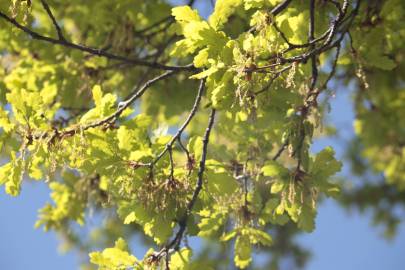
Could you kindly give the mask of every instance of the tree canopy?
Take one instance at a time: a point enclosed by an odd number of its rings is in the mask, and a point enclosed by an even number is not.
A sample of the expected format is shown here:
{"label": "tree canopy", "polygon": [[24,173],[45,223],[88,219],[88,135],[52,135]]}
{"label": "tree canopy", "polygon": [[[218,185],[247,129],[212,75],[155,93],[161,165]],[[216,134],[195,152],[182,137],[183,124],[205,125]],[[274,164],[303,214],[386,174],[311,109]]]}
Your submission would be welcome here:
{"label": "tree canopy", "polygon": [[[66,245],[89,254],[89,262],[83,262],[83,269],[246,269],[277,269],[281,259],[291,258],[298,267],[304,265],[308,253],[293,241],[294,234],[314,231],[318,203],[324,196],[333,197],[344,206],[372,207],[377,221],[386,225],[388,235],[394,235],[398,220],[393,206],[405,204],[405,102],[404,73],[405,2],[401,0],[248,0],[186,1],[182,4],[163,0],[70,0],[2,0],[0,4],[0,140],[1,153],[0,182],[10,196],[19,196],[24,181],[43,181],[49,185],[52,201],[40,209],[36,226],[63,234]],[[365,181],[360,186],[349,190],[344,188],[345,181],[335,177],[342,167],[331,146],[313,154],[311,148],[314,138],[339,133],[327,118],[332,95],[348,87],[353,88],[353,106],[356,116],[354,124],[356,136],[348,146],[346,164],[351,165],[355,174],[368,177],[371,171],[378,174],[382,181]],[[94,215],[102,216],[98,229],[85,237],[81,236],[77,224],[85,226],[87,220]],[[139,244],[150,248],[143,258],[133,256],[127,243],[135,236],[139,236]],[[194,6],[201,2],[213,6],[208,18],[202,17]],[[267,259],[266,265],[256,265],[251,253],[262,250]],[[189,244],[188,238],[206,239],[198,249]]]}

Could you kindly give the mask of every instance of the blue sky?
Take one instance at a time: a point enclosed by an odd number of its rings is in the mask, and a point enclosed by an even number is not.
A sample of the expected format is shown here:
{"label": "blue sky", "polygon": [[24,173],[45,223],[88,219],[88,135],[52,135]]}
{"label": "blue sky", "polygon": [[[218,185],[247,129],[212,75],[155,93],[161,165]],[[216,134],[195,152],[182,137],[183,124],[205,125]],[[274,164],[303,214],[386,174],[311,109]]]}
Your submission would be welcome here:
{"label": "blue sky", "polygon": [[45,233],[41,230],[34,229],[34,224],[37,218],[37,210],[43,207],[46,201],[50,201],[48,189],[44,183],[41,182],[37,183],[24,183],[22,194],[16,198],[12,198],[4,193],[4,188],[1,186],[0,197],[0,269],[9,270],[24,270],[28,269],[39,270],[49,270],[53,269],[64,270],[68,270],[77,269],[76,259],[71,253],[66,256],[61,256],[58,252],[58,239],[54,233]]}
{"label": "blue sky", "polygon": [[[306,269],[313,270],[358,270],[362,269],[373,270],[404,270],[405,260],[404,252],[405,244],[405,224],[401,225],[397,236],[394,240],[388,241],[382,238],[380,229],[370,226],[371,219],[369,214],[360,214],[355,211],[349,213],[341,208],[332,200],[326,200],[319,208],[316,224],[316,230],[312,233],[299,236],[299,242],[313,252],[313,257]],[[25,183],[21,196],[17,198],[8,197],[1,188],[0,199],[0,269],[11,270],[25,270],[29,269],[38,270],[67,270],[78,269],[78,259],[73,252],[63,255],[59,254],[57,236],[53,233],[45,233],[41,230],[35,230],[34,226],[37,216],[37,210],[42,207],[49,199],[49,191],[44,183]],[[336,97],[332,103],[331,119],[343,133],[344,137],[349,138],[353,133],[352,125],[353,113],[350,107],[350,98],[346,88],[337,89]],[[342,144],[330,139],[321,139],[314,144],[313,151],[317,152],[327,145],[332,145],[336,150],[338,156],[342,156],[343,152]],[[348,172],[347,165],[344,170],[344,175]],[[202,7],[205,15],[209,12]],[[177,5],[182,1],[172,1]]]}

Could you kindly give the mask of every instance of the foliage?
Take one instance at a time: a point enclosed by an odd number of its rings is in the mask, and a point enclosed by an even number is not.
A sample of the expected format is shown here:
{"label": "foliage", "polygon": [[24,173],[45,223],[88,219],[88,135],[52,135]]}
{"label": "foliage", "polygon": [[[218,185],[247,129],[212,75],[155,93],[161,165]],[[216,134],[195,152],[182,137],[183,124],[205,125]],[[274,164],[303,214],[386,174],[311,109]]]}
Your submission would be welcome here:
{"label": "foliage", "polygon": [[[67,241],[83,250],[91,249],[90,262],[99,269],[228,269],[231,256],[236,267],[243,269],[252,265],[253,250],[273,250],[268,267],[276,270],[280,256],[294,256],[299,267],[305,259],[305,253],[293,244],[292,236],[300,231],[314,231],[318,203],[322,196],[338,197],[341,187],[332,177],[343,167],[330,146],[314,154],[310,146],[326,124],[327,107],[337,84],[354,85],[355,130],[363,149],[354,155],[358,161],[366,159],[376,172],[383,172],[387,186],[402,193],[405,188],[405,99],[403,74],[405,3],[399,0],[373,1],[217,0],[208,19],[203,18],[193,6],[197,0],[176,8],[164,0],[135,1],[106,1],[8,0],[0,2],[0,147],[4,163],[0,168],[0,183],[9,195],[18,196],[26,178],[45,182],[50,186],[52,202],[40,210],[36,226],[64,234]],[[71,232],[75,224],[86,225],[90,209],[110,215],[86,244]],[[124,238],[129,241],[134,234],[140,236],[151,249],[141,259],[132,255]],[[199,253],[188,245],[189,236],[209,240]],[[283,253],[279,235],[283,235],[291,250]],[[357,202],[349,195],[344,201],[350,205]]]}

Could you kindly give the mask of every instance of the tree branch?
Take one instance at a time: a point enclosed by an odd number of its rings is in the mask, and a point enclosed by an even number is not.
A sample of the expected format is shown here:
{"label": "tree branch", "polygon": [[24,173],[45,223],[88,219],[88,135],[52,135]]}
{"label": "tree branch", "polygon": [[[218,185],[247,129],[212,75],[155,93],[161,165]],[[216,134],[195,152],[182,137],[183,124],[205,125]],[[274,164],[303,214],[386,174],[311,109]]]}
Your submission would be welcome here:
{"label": "tree branch", "polygon": [[89,47],[84,45],[73,43],[64,39],[56,39],[42,35],[19,23],[14,19],[8,16],[4,13],[0,11],[0,17],[16,27],[30,36],[34,39],[41,41],[47,42],[56,45],[63,46],[67,48],[73,49],[89,53],[95,55],[108,58],[108,59],[120,61],[128,63],[139,66],[144,66],[149,67],[155,69],[165,70],[188,71],[193,71],[198,70],[193,65],[179,66],[169,66],[158,63],[145,61],[144,60],[117,55],[110,53],[102,49]]}
{"label": "tree branch", "polygon": [[[315,37],[314,38],[315,28],[315,0],[310,0],[310,21],[309,25],[308,42],[311,43]],[[314,91],[318,76],[317,62],[317,56],[318,55],[314,54],[311,57],[312,78],[311,79],[310,91]],[[315,46],[316,45],[311,45],[311,50],[313,50]]]}
{"label": "tree branch", "polygon": [[184,215],[178,223],[179,225],[179,229],[176,235],[166,248],[168,250],[172,248],[176,250],[178,249],[182,239],[187,226],[187,222],[188,218],[191,214],[191,212],[202,189],[203,185],[203,177],[205,169],[205,165],[207,156],[207,152],[209,141],[210,134],[213,127],[215,118],[216,110],[212,109],[209,119],[209,123],[204,135],[203,140],[203,145],[202,156],[200,161],[198,174],[196,186],[193,193],[192,197],[187,206],[186,211]]}
{"label": "tree branch", "polygon": [[49,6],[45,0],[41,0],[42,5],[44,9],[45,9],[53,24],[57,32],[57,33],[59,40],[66,40],[63,35],[62,29],[61,29],[54,16]]}
{"label": "tree branch", "polygon": [[201,80],[201,81],[197,95],[193,106],[190,112],[190,113],[185,121],[172,138],[166,145],[165,149],[157,156],[151,164],[152,166],[156,164],[163,156],[173,145],[176,140],[180,138],[183,132],[189,124],[195,115],[198,109],[205,87],[205,80]]}
{"label": "tree branch", "polygon": [[56,139],[62,139],[66,137],[70,137],[80,132],[93,128],[101,126],[105,124],[108,124],[116,120],[123,112],[126,109],[131,105],[139,98],[143,95],[148,88],[155,83],[168,77],[176,73],[176,71],[167,71],[167,72],[152,79],[148,81],[132,96],[128,99],[126,101],[122,102],[120,107],[112,114],[100,120],[94,121],[94,122],[82,125],[76,125],[61,131],[57,130],[51,130],[54,132],[47,131],[39,135],[34,137],[33,139],[45,139],[50,137],[50,143]]}
{"label": "tree branch", "polygon": [[270,13],[274,16],[278,15],[281,12],[289,6],[289,4],[293,1],[291,0],[285,0],[278,5],[272,9]]}

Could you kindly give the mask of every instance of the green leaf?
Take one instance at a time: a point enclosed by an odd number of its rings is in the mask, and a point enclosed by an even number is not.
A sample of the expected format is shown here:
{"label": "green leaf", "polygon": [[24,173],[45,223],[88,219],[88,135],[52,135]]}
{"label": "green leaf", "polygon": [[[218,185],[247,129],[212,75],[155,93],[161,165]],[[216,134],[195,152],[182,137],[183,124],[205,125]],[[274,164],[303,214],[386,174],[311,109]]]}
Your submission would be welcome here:
{"label": "green leaf", "polygon": [[241,233],[242,235],[250,237],[249,238],[249,240],[251,244],[261,244],[267,246],[273,245],[272,244],[273,242],[271,236],[265,232],[261,230],[254,228],[250,227],[248,228],[242,228]]}
{"label": "green leaf", "polygon": [[81,123],[85,123],[93,120],[97,120],[104,117],[110,116],[116,110],[116,106],[115,104],[117,99],[116,95],[115,95],[108,93],[104,95],[103,94],[100,85],[95,85],[92,90],[93,98],[95,104],[95,108],[91,109],[87,113],[83,115],[80,121]]}
{"label": "green leaf", "polygon": [[101,252],[93,252],[89,254],[90,262],[97,265],[99,270],[118,270],[130,268],[134,268],[136,266],[137,260],[135,257],[128,252],[128,248],[126,242],[120,237],[115,243],[115,247],[111,248],[107,248]]}
{"label": "green leaf", "polygon": [[199,51],[199,53],[194,57],[194,61],[193,62],[195,67],[198,68],[204,67],[208,62],[209,52],[208,48],[206,48],[204,49]]}
{"label": "green leaf", "polygon": [[242,5],[243,1],[241,0],[217,0],[215,6],[214,11],[210,17],[209,18],[209,22],[212,27],[217,30],[221,28],[228,20],[231,15],[234,14],[236,9]]}
{"label": "green leaf", "polygon": [[179,6],[181,7],[176,7],[172,9],[172,15],[175,17],[176,21],[183,22],[201,21],[201,19],[199,15],[197,10],[193,10],[188,6]]}
{"label": "green leaf", "polygon": [[338,161],[334,158],[334,151],[331,147],[327,147],[319,153],[317,154],[313,163],[311,172],[315,178],[319,181],[324,181],[328,180],[329,177],[332,176],[341,170],[342,166],[342,163]]}
{"label": "green leaf", "polygon": [[204,71],[194,75],[190,76],[190,79],[202,79],[207,77],[213,74],[218,71],[218,68],[215,66],[210,67],[209,69],[205,70]]}
{"label": "green leaf", "polygon": [[32,158],[31,163],[29,169],[29,176],[34,179],[39,180],[43,178],[43,174],[41,168],[40,170],[40,166],[44,161],[42,155],[41,157],[38,153]]}
{"label": "green leaf", "polygon": [[122,202],[118,210],[118,215],[119,213],[120,218],[124,220],[124,224],[129,224],[135,222],[141,225],[142,225],[151,220],[151,216],[149,212],[143,207],[139,203],[133,202],[135,203]]}
{"label": "green leaf", "polygon": [[190,269],[189,264],[190,266],[190,260],[192,255],[192,251],[191,250],[187,248],[184,248],[182,249],[171,256],[170,262],[169,267],[170,265],[170,269],[177,270],[185,270]]}
{"label": "green leaf", "polygon": [[389,58],[381,55],[382,56],[375,56],[373,57],[373,61],[372,63],[374,66],[384,70],[390,70],[394,69],[397,65],[396,62]]}
{"label": "green leaf", "polygon": [[201,160],[203,146],[203,142],[201,137],[197,136],[196,137],[192,137],[189,141],[188,145],[187,146],[188,151],[194,155],[194,159],[197,161]]}
{"label": "green leaf", "polygon": [[289,173],[289,170],[284,167],[280,164],[275,161],[268,161],[264,167],[262,168],[262,172],[264,176],[275,177],[283,178],[288,177]]}
{"label": "green leaf", "polygon": [[7,133],[11,132],[14,128],[16,126],[12,123],[11,123],[8,116],[9,112],[4,110],[4,109],[0,107],[0,128],[1,128]]}
{"label": "green leaf", "polygon": [[203,210],[198,214],[202,217],[200,222],[198,225],[200,231],[197,235],[203,237],[208,237],[213,235],[213,234],[217,232],[224,223],[226,219],[224,214],[218,211],[213,212],[208,210]]}
{"label": "green leaf", "polygon": [[274,223],[272,224],[284,225],[289,221],[288,216],[284,213],[284,209],[281,213],[280,208],[279,211],[276,211],[280,204],[280,200],[277,198],[273,198],[269,200],[268,200],[263,210],[259,221],[261,225],[265,225],[269,222]]}
{"label": "green leaf", "polygon": [[151,221],[144,224],[144,231],[146,235],[153,237],[154,241],[159,245],[163,244],[164,243],[169,239],[172,234],[173,230],[172,222],[166,219],[162,216],[154,216]]}
{"label": "green leaf", "polygon": [[103,57],[91,57],[91,58],[87,60],[84,64],[86,67],[94,69],[102,68],[107,66],[108,62],[107,58]]}
{"label": "green leaf", "polygon": [[[244,8],[247,10],[254,8],[262,8],[269,0],[246,0],[244,2]],[[274,0],[270,0],[270,1],[270,2],[274,2]]]}
{"label": "green leaf", "polygon": [[211,171],[207,172],[207,178],[211,180],[208,183],[208,192],[216,196],[231,196],[238,188],[238,184],[235,180],[233,176],[228,174],[229,173],[216,173],[214,172]]}
{"label": "green leaf", "polygon": [[13,167],[12,163],[7,163],[0,167],[0,185],[3,185],[9,181],[9,176],[12,172]]}
{"label": "green leaf", "polygon": [[[234,87],[233,81],[234,73],[228,70],[219,78],[218,82],[214,78],[211,82],[208,78],[209,89],[211,93],[211,99],[213,107],[218,109],[227,108],[232,104],[229,104],[233,101],[234,95],[233,91]],[[219,72],[214,75],[220,74],[222,72]]]}
{"label": "green leaf", "polygon": [[301,209],[301,212],[298,221],[298,227],[302,229],[307,232],[312,232],[315,228],[315,224],[316,210],[311,207],[311,206],[304,204]]}
{"label": "green leaf", "polygon": [[236,266],[242,269],[246,268],[251,264],[252,260],[251,254],[252,250],[252,247],[248,237],[246,236],[239,236],[236,238],[235,245],[235,254],[234,261]]}
{"label": "green leaf", "polygon": [[[55,205],[47,204],[39,211],[39,218],[35,225],[36,228],[44,225],[45,232],[51,228],[58,229],[62,226],[62,224],[68,220],[74,220],[80,225],[84,224],[85,212],[84,214],[85,205],[80,194],[76,193],[73,186],[78,177],[66,171],[62,176],[66,183],[52,182],[49,186],[52,191],[51,196]],[[70,184],[69,181],[73,181]]]}
{"label": "green leaf", "polygon": [[231,230],[231,231],[227,233],[222,236],[221,236],[220,240],[225,242],[230,240],[236,237],[238,233],[238,231],[236,230]]}
{"label": "green leaf", "polygon": [[102,106],[102,102],[103,94],[100,85],[95,85],[92,90],[93,99],[96,106],[97,107],[98,107]]}
{"label": "green leaf", "polygon": [[23,162],[20,158],[16,158],[14,152],[12,155],[12,160],[8,163],[0,167],[0,185],[5,185],[5,189],[6,193],[12,196],[18,196],[20,193],[21,189],[21,185],[23,178]]}
{"label": "green leaf", "polygon": [[271,193],[274,194],[281,192],[286,186],[285,182],[281,181],[276,181],[272,183],[271,188]]}

